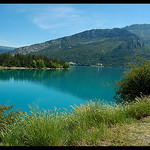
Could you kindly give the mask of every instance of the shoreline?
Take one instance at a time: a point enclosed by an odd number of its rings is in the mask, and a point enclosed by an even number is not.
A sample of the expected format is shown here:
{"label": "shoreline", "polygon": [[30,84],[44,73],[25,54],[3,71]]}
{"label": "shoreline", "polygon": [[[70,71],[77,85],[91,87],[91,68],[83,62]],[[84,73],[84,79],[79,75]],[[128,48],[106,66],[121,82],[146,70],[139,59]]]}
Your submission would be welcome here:
{"label": "shoreline", "polygon": [[[8,67],[0,66],[0,70],[3,69],[66,69],[64,68],[35,68],[21,67]],[[68,69],[70,68],[65,68]]]}

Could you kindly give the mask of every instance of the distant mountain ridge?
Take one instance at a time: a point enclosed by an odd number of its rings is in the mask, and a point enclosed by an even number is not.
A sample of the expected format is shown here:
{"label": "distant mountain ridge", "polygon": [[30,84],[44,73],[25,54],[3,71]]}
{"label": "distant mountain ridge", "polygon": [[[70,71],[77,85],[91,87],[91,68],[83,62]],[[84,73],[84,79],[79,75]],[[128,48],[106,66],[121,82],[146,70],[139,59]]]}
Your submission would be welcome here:
{"label": "distant mountain ridge", "polygon": [[12,50],[17,49],[14,47],[10,47],[4,46],[0,46],[0,53],[5,53]]}
{"label": "distant mountain ridge", "polygon": [[129,31],[137,35],[138,36],[150,47],[150,24],[132,24],[134,25],[127,26],[121,29],[124,29]]}
{"label": "distant mountain ridge", "polygon": [[39,54],[60,59],[62,59],[68,62],[74,62],[78,65],[94,65],[100,62],[101,63],[105,66],[122,67],[126,65],[127,63],[124,59],[124,57],[133,56],[138,56],[149,57],[149,50],[145,43],[146,42],[142,39],[145,38],[140,36],[140,32],[137,32],[137,28],[134,32],[134,29],[137,27],[132,25],[131,27],[129,26],[123,28],[105,29],[95,29],[89,30],[82,32],[69,36],[64,37],[53,40],[48,41],[41,43],[28,46],[21,47],[9,52],[9,53],[13,55],[17,53],[28,54]]}

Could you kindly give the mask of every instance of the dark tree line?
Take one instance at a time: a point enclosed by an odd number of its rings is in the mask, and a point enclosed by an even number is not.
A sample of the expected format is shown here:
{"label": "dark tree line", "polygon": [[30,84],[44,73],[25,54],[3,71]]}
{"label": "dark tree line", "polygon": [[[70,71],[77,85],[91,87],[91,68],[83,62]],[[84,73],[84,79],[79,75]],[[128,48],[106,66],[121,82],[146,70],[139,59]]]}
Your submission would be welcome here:
{"label": "dark tree line", "polygon": [[2,53],[4,54],[0,54],[0,66],[9,67],[14,67],[12,66],[19,67],[36,68],[69,68],[69,63],[68,63],[63,60],[59,60],[56,58],[49,58],[45,56],[39,55],[30,55],[16,54],[13,56],[7,53]]}

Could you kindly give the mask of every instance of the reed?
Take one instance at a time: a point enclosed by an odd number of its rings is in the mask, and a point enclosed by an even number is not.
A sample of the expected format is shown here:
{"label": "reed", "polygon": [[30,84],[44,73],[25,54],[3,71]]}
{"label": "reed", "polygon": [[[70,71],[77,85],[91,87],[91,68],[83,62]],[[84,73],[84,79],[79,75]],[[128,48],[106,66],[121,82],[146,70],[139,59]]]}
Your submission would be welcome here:
{"label": "reed", "polygon": [[[56,109],[53,111],[39,111],[38,106],[32,107],[30,105],[31,113],[29,114],[25,113],[21,113],[20,117],[19,117],[18,121],[12,124],[8,124],[5,129],[1,130],[2,141],[1,145],[6,146],[22,146],[26,145],[31,146],[59,146],[88,145],[98,145],[98,143],[106,141],[111,138],[110,130],[112,127],[119,126],[126,124],[130,122],[135,122],[143,117],[150,115],[150,98],[148,97],[137,98],[136,101],[131,103],[127,103],[124,105],[110,104],[112,105],[104,104],[99,100],[95,102],[93,101],[87,102],[87,104],[78,106],[72,106],[72,113],[64,112],[60,112]],[[119,139],[119,132],[118,137]]]}

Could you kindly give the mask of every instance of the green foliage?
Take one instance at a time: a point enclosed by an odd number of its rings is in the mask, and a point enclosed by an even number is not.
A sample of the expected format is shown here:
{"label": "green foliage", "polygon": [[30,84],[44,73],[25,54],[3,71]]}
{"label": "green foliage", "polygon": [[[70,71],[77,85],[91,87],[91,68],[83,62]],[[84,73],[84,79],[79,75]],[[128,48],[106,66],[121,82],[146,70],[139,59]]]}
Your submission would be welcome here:
{"label": "green foliage", "polygon": [[66,62],[63,64],[63,68],[67,69],[68,68],[70,67],[70,64]]}
{"label": "green foliage", "polygon": [[5,146],[5,144],[21,146],[25,145],[32,146],[55,146],[60,145],[60,147],[62,143],[65,143],[65,140],[67,136],[67,131],[66,129],[62,129],[66,126],[66,121],[63,115],[60,115],[59,111],[56,110],[56,108],[53,112],[51,111],[46,112],[45,110],[41,111],[39,111],[38,106],[34,106],[36,107],[34,108],[30,106],[31,110],[31,114],[30,115],[26,113],[20,115],[20,118],[18,118],[22,121],[16,123],[15,125],[9,126],[8,126],[6,130],[3,131],[4,138],[2,139],[4,144]]}
{"label": "green foliage", "polygon": [[129,31],[135,34],[141,38],[145,43],[147,45],[150,47],[150,24],[132,24],[134,25],[127,26],[123,28],[121,28]]}
{"label": "green foliage", "polygon": [[42,69],[42,68],[46,68],[46,67],[43,60],[39,59],[38,61],[37,59],[37,68]]}
{"label": "green foliage", "polygon": [[45,68],[63,68],[63,66],[65,62],[66,61],[60,60],[59,60],[56,58],[49,58],[45,56],[37,55],[30,55],[16,54],[13,56],[9,55],[11,54],[4,53],[2,54],[0,54],[0,66],[4,66],[11,67],[13,66],[18,67],[37,68],[40,68],[38,69]]}
{"label": "green foliage", "polygon": [[[28,46],[29,47],[18,48],[13,51],[9,52],[13,54],[20,53],[25,54],[25,53],[42,55],[55,58],[62,59],[68,62],[74,62],[78,65],[81,66],[85,66],[96,65],[97,63],[101,63],[105,66],[114,67],[126,67],[127,63],[124,59],[124,57],[133,56],[139,56],[147,58],[150,58],[149,50],[145,45],[143,41],[136,35],[124,29],[115,28],[113,29],[97,29],[89,30],[69,36],[61,38],[55,40],[51,40],[46,42],[34,45]],[[57,61],[54,62],[58,63]]]}
{"label": "green foliage", "polygon": [[11,109],[15,106],[14,105],[8,106],[10,105],[4,105],[6,106],[0,105],[0,142],[2,141],[2,137],[1,130],[5,130],[6,128],[6,126],[12,125],[17,122],[18,122],[18,120],[20,113],[18,110],[13,110]]}
{"label": "green foliage", "polygon": [[[59,49],[58,49],[54,51],[53,48],[47,48],[37,52],[34,54],[39,54],[47,56],[56,57],[60,59],[62,59],[68,62],[74,62],[78,65],[82,65],[86,66],[95,65],[98,63],[102,63],[105,66],[122,67],[126,67],[127,62],[124,58],[124,57],[140,55],[139,56],[147,57],[149,58],[148,50],[147,52],[143,45],[139,46],[137,43],[133,43],[131,42],[137,39],[130,37],[124,39],[123,40],[121,36],[120,39],[113,37],[115,38],[113,39],[105,39],[102,41],[98,40],[98,39],[88,43],[88,44],[85,42],[81,42],[83,43],[79,45],[77,42],[76,46],[70,48],[66,47]],[[71,41],[70,46],[72,43]],[[142,52],[141,50],[142,48]]]}
{"label": "green foliage", "polygon": [[33,68],[37,68],[37,64],[35,60],[33,60]]}
{"label": "green foliage", "polygon": [[129,118],[134,118],[139,120],[140,119],[144,117],[146,117],[150,115],[150,97],[144,97],[140,98],[135,98],[135,101],[129,102],[131,103],[126,102],[125,105],[126,103],[125,109],[126,113]]}
{"label": "green foliage", "polygon": [[50,64],[51,68],[56,68],[57,66],[56,62],[52,62],[51,60]]}
{"label": "green foliage", "polygon": [[0,128],[1,130],[4,126],[5,127],[6,124],[11,124],[15,122],[17,121],[15,120],[17,120],[20,113],[20,112],[16,110],[12,110],[12,109],[14,106],[15,105],[8,106],[10,105],[4,105],[6,106],[0,105]]}
{"label": "green foliage", "polygon": [[149,51],[145,46],[143,42],[139,38],[139,37],[133,34],[126,30],[118,29],[113,29],[103,30],[98,29],[94,30],[91,30],[76,34],[72,36],[61,38],[60,42],[59,39],[56,40],[57,42],[41,50],[33,52],[35,54],[40,54],[46,56],[57,57],[58,59],[62,59],[68,62],[74,62],[78,65],[81,66],[85,66],[96,65],[97,63],[101,63],[105,66],[114,67],[126,67],[128,62],[128,61],[124,59],[124,57],[135,56],[141,56],[146,58],[150,58]]}
{"label": "green foliage", "polygon": [[110,105],[102,103],[102,101],[91,101],[84,105],[76,106],[73,107],[73,111],[70,113],[65,112],[61,113],[56,109],[53,111],[39,111],[39,108],[36,106],[35,108],[31,107],[31,114],[23,113],[19,116],[20,121],[19,121],[14,124],[6,126],[6,129],[1,131],[2,137],[2,144],[9,146],[60,146],[79,145],[81,141],[87,144],[91,143],[93,144],[100,140],[104,140],[109,137],[108,129],[115,125],[128,123],[130,122],[134,122],[138,119],[150,115],[150,97],[143,97],[142,98],[138,98],[135,102],[127,103],[124,105],[120,105],[114,104]]}
{"label": "green foliage", "polygon": [[136,97],[146,96],[150,95],[150,61],[143,59],[138,58],[135,60],[129,65],[130,69],[128,69],[123,73],[123,77],[122,78],[119,82],[116,82],[115,90],[115,94],[114,98],[117,99],[118,102],[133,101],[134,101]]}

